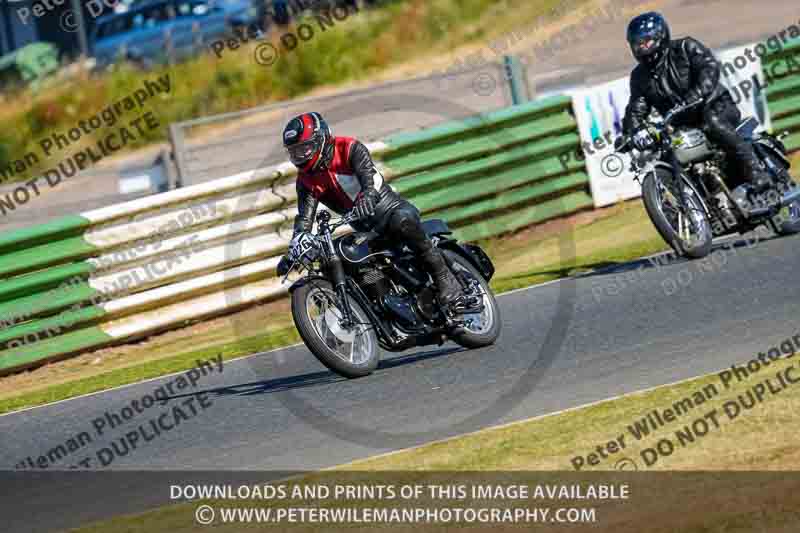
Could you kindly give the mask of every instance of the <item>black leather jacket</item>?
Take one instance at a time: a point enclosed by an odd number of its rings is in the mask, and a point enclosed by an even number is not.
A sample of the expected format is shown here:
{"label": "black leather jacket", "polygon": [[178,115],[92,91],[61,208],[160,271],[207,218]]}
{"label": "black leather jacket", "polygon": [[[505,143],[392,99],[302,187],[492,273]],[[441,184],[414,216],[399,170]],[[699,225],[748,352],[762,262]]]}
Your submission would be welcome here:
{"label": "black leather jacket", "polygon": [[653,107],[663,115],[675,106],[702,98],[707,105],[729,92],[720,82],[721,69],[719,63],[709,49],[693,38],[688,37],[671,41],[668,51],[657,65],[651,68],[643,64],[638,65],[632,72],[630,80],[630,99],[623,122],[623,133],[627,135],[639,128],[645,123]]}

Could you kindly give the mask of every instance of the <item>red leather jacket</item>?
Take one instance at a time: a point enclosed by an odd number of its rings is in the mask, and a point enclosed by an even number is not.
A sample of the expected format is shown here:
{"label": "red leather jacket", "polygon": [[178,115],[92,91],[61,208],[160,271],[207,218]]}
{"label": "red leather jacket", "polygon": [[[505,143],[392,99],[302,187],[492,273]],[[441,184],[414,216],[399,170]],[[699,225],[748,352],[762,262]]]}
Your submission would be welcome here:
{"label": "red leather jacket", "polygon": [[356,139],[347,137],[334,137],[334,150],[330,161],[319,169],[311,172],[300,172],[296,181],[298,205],[298,212],[294,224],[294,232],[311,231],[317,207],[320,202],[338,214],[343,214],[350,210],[361,193],[371,188],[379,193],[380,200],[376,207],[376,213],[374,218],[376,223],[389,214],[391,210],[402,202],[402,198],[390,188],[376,167],[365,145]]}

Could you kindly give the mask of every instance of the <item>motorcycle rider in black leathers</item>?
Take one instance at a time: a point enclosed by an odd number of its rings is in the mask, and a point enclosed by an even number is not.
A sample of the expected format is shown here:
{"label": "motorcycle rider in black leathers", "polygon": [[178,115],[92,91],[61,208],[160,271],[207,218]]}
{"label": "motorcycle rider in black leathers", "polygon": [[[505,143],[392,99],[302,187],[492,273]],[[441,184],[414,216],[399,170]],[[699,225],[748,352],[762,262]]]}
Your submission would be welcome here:
{"label": "motorcycle rider in black leathers", "polygon": [[[435,282],[439,303],[457,312],[463,299],[461,286],[447,266],[441,252],[434,246],[422,227],[419,211],[390,187],[376,167],[366,146],[354,138],[333,136],[328,125],[319,113],[313,112],[300,115],[292,119],[284,129],[283,138],[290,160],[298,168],[297,189],[298,213],[295,218],[291,248],[302,233],[312,230],[316,210],[319,202],[338,214],[344,214],[354,208],[360,219],[351,225],[359,231],[371,230],[388,237],[396,243],[405,243],[421,260]],[[286,275],[291,261],[284,256],[278,266],[278,275]]]}
{"label": "motorcycle rider in black leathers", "polygon": [[652,11],[635,17],[628,25],[627,39],[638,66],[633,70],[630,80],[630,98],[623,122],[623,135],[631,137],[634,146],[641,151],[647,148],[655,141],[647,128],[647,119],[653,106],[663,116],[672,109],[683,104],[698,104],[672,121],[677,126],[705,127],[708,137],[725,151],[729,159],[737,164],[742,178],[750,182],[758,192],[770,187],[771,180],[758,159],[751,145],[736,132],[742,117],[729,92],[720,82],[720,65],[709,49],[691,37],[671,40],[669,27],[663,16]]}

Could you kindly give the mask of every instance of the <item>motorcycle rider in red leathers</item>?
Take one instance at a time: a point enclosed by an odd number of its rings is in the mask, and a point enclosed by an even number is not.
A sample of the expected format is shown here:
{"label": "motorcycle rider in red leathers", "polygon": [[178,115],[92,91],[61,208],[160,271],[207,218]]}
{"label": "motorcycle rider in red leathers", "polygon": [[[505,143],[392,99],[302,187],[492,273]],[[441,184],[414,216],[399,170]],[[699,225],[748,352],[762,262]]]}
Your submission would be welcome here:
{"label": "motorcycle rider in red leathers", "polygon": [[[298,175],[296,184],[298,213],[294,221],[294,232],[290,249],[303,233],[312,230],[316,210],[320,202],[340,216],[354,209],[360,220],[351,224],[359,231],[373,231],[397,242],[404,243],[417,255],[434,280],[440,304],[454,311],[463,299],[462,288],[447,266],[441,252],[435,248],[422,227],[419,210],[390,187],[376,167],[366,146],[354,138],[333,136],[330,128],[318,112],[302,114],[290,120],[283,132],[283,141],[291,162],[298,168]],[[285,256],[278,265],[278,275],[286,275],[292,262]]]}

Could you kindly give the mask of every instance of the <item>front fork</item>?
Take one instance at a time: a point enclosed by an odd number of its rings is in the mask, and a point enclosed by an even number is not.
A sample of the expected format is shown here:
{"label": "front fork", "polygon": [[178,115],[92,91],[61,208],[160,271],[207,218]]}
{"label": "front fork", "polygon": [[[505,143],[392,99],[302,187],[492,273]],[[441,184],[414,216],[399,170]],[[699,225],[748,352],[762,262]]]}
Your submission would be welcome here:
{"label": "front fork", "polygon": [[354,323],[352,310],[347,293],[346,284],[347,280],[343,265],[342,260],[336,252],[330,232],[325,232],[324,239],[328,255],[328,264],[329,272],[339,302],[339,307],[342,311],[343,315],[342,327],[347,328],[352,327]]}
{"label": "front fork", "polygon": [[679,208],[678,211],[678,232],[682,240],[688,240],[689,221],[686,220],[688,212],[685,192],[683,180],[683,170],[674,152],[670,152],[670,164],[672,168],[672,173],[677,183]]}

